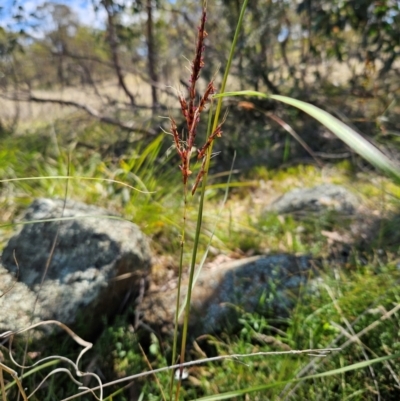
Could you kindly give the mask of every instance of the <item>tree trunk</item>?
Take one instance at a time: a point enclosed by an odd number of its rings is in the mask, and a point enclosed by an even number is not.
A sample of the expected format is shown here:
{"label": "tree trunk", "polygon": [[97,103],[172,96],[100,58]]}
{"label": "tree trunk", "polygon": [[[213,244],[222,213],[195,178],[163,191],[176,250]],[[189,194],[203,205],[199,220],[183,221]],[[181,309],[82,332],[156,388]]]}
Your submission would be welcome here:
{"label": "tree trunk", "polygon": [[159,104],[158,99],[157,90],[158,78],[155,65],[155,53],[154,32],[153,25],[152,4],[152,0],[147,0],[146,9],[147,7],[147,36],[148,58],[148,70],[151,81],[152,104],[154,113]]}

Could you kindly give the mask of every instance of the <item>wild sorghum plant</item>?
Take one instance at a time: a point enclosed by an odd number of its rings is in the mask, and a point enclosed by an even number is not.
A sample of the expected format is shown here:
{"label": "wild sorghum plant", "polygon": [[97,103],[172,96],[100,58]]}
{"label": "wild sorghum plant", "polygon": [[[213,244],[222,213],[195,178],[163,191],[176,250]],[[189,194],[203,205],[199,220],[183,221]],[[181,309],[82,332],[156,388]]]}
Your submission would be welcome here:
{"label": "wild sorghum plant", "polygon": [[[195,142],[198,126],[203,112],[206,112],[206,107],[211,101],[211,97],[216,91],[213,78],[208,84],[204,93],[199,100],[196,95],[196,86],[200,77],[201,70],[204,66],[205,41],[207,34],[205,27],[207,15],[207,11],[206,4],[204,4],[202,10],[198,31],[194,58],[190,64],[190,73],[188,95],[188,100],[182,92],[178,90],[178,97],[182,114],[186,124],[186,130],[179,134],[175,120],[170,116],[171,131],[176,149],[181,161],[180,168],[183,177],[184,197],[185,208],[183,214],[183,222],[177,299],[175,321],[175,327],[173,347],[172,364],[176,363],[177,353],[178,325],[180,306],[180,298],[181,284],[183,269],[183,254],[185,233],[186,211],[189,178],[192,174],[191,167],[192,152],[196,149]],[[190,309],[190,301],[196,258],[198,239],[198,235],[200,231],[203,202],[200,202],[195,244],[192,254],[192,262],[189,275],[189,284],[185,310],[185,315],[180,356],[180,364],[184,363],[188,324]],[[191,194],[193,195],[207,172],[209,159],[206,155],[209,150],[211,150],[214,139],[221,136],[222,132],[222,122],[214,127],[204,144],[197,151],[197,159],[202,160],[201,165],[191,189]],[[170,397],[172,399],[173,381],[171,376]],[[180,385],[179,381],[176,393],[176,400],[179,397]],[[182,368],[181,368],[179,377],[182,377]]]}

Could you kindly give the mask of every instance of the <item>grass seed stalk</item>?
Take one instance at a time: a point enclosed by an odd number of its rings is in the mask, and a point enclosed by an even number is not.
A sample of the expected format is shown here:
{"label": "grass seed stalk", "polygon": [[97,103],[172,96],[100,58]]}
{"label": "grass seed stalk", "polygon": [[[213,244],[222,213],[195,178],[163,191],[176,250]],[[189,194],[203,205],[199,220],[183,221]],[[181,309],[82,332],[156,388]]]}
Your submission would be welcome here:
{"label": "grass seed stalk", "polygon": [[[182,268],[188,187],[188,180],[191,174],[190,163],[195,143],[198,125],[202,114],[206,109],[207,104],[211,102],[216,90],[213,79],[209,82],[203,95],[196,103],[196,87],[201,71],[205,64],[204,58],[205,46],[204,41],[208,35],[205,29],[207,14],[207,2],[204,0],[197,37],[195,55],[190,65],[189,94],[188,101],[181,92],[177,92],[182,114],[186,122],[187,133],[179,134],[175,120],[170,117],[171,127],[171,133],[173,137],[176,150],[181,160],[180,169],[182,173],[184,188],[184,204],[180,262],[175,321],[175,326],[172,359],[172,363],[176,363],[177,355],[178,321],[179,317]],[[181,348],[179,360],[181,365],[184,363],[190,310],[191,295],[203,214],[205,191],[212,149],[214,140],[222,135],[222,126],[225,120],[219,122],[222,105],[222,98],[218,98],[212,125],[208,123],[207,138],[203,146],[198,149],[197,159],[202,160],[201,165],[191,190],[193,196],[197,189],[202,184],[198,208],[196,229],[189,274],[188,292],[186,297],[185,312],[182,333]],[[241,26],[248,0],[244,0],[237,24],[220,90],[224,92]],[[181,383],[179,379],[174,399],[178,400]],[[170,399],[172,399],[173,378],[171,376]],[[183,368],[181,366],[179,377],[182,377]]]}

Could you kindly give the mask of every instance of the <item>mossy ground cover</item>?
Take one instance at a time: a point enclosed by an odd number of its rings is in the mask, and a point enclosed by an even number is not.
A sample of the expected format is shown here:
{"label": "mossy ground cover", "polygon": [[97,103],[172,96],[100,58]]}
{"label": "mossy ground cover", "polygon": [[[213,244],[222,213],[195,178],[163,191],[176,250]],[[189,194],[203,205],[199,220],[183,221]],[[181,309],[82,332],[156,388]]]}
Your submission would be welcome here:
{"label": "mossy ground cover", "polygon": [[[222,253],[235,257],[272,252],[283,252],[312,255],[319,260],[320,279],[314,278],[311,291],[303,291],[289,319],[282,321],[255,314],[243,314],[240,329],[234,333],[218,333],[198,339],[190,347],[190,358],[196,358],[218,354],[278,351],[336,346],[344,349],[328,357],[292,356],[257,357],[241,361],[229,360],[189,369],[189,380],[184,382],[180,399],[189,399],[269,383],[276,383],[271,389],[238,397],[244,400],[285,399],[291,390],[294,399],[365,400],[375,399],[378,393],[384,400],[399,399],[399,360],[390,361],[353,372],[306,381],[299,384],[284,384],[296,377],[302,368],[314,361],[303,375],[327,371],[377,357],[397,353],[400,348],[400,316],[396,308],[399,303],[399,249],[398,210],[400,195],[400,187],[373,172],[355,172],[351,164],[345,162],[320,169],[311,165],[299,165],[273,170],[261,167],[234,175],[228,199],[219,217],[219,212],[225,189],[220,173],[210,180],[200,250],[204,251],[215,221],[220,217],[208,259]],[[2,182],[0,196],[2,229],[0,240],[3,245],[12,234],[14,221],[22,210],[36,197],[64,197],[67,189],[67,197],[109,208],[137,224],[149,236],[154,253],[175,259],[179,249],[182,202],[180,173],[167,149],[169,138],[162,135],[143,145],[126,142],[122,151],[117,149],[116,140],[121,133],[98,124],[80,124],[71,137],[69,122],[64,120],[24,135],[1,134],[2,148],[0,152],[0,180],[40,177],[35,179]],[[171,345],[167,339],[158,337],[146,329],[133,330],[134,311],[129,308],[112,322],[105,322],[104,332],[96,339],[94,349],[83,361],[84,369],[94,369],[105,381],[169,364]],[[357,221],[355,216],[344,217],[331,213],[300,218],[262,213],[263,206],[282,193],[298,186],[313,186],[325,182],[345,185],[359,196],[365,210],[379,222],[368,235],[351,234]],[[155,399],[160,399],[160,386],[152,375],[125,388],[121,384],[110,391],[116,394],[108,400]],[[59,336],[47,343],[34,343],[29,346],[28,364],[40,355],[71,355],[78,351],[68,339]],[[76,386],[66,376],[55,375],[31,400],[61,399],[76,392]],[[189,247],[194,235],[196,210],[189,203],[187,240]],[[44,369],[26,378],[25,385],[29,387],[39,383],[48,371]],[[170,373],[158,375],[162,388],[168,388]],[[14,352],[17,359],[24,353],[24,345],[17,342]],[[159,265],[156,278],[161,281],[168,276]],[[102,179],[121,181],[142,191],[135,191],[118,183]],[[353,241],[343,244],[340,240],[349,234]],[[326,236],[326,232],[338,234],[339,241]],[[7,350],[1,348],[4,358],[8,361]],[[75,178],[45,178],[68,175]],[[184,255],[187,263],[190,255]]]}

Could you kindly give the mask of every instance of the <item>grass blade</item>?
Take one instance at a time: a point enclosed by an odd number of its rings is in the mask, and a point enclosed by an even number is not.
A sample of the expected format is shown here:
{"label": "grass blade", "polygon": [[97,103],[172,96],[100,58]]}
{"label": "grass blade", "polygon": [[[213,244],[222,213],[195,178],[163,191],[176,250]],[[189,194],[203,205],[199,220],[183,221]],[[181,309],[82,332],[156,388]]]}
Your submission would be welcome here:
{"label": "grass blade", "polygon": [[279,95],[270,95],[254,91],[239,91],[237,92],[229,92],[213,95],[217,97],[244,96],[254,96],[273,99],[295,107],[305,112],[317,120],[336,135],[340,139],[362,157],[376,167],[400,182],[400,168],[393,163],[389,158],[376,147],[351,128],[335,117],[323,110],[315,106],[305,102],[288,97]]}
{"label": "grass blade", "polygon": [[266,390],[275,387],[283,385],[290,383],[293,383],[305,380],[314,379],[330,376],[341,374],[351,371],[362,369],[377,363],[380,363],[392,359],[400,358],[400,353],[391,355],[377,358],[370,360],[357,363],[347,366],[340,368],[317,374],[304,377],[300,379],[295,379],[287,381],[283,381],[270,383],[265,385],[256,386],[244,389],[227,392],[225,393],[208,396],[196,399],[196,401],[215,401],[228,399],[240,396],[249,393]]}

